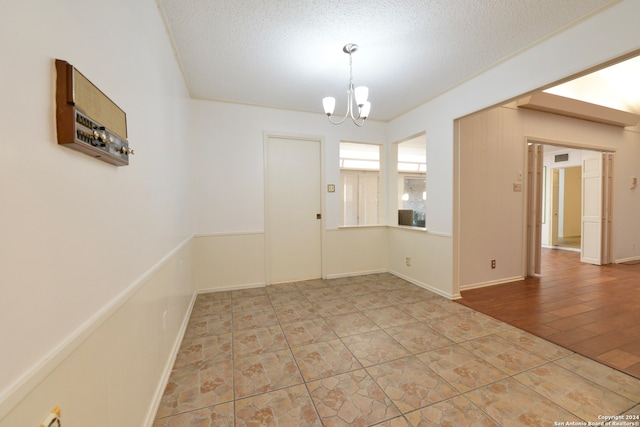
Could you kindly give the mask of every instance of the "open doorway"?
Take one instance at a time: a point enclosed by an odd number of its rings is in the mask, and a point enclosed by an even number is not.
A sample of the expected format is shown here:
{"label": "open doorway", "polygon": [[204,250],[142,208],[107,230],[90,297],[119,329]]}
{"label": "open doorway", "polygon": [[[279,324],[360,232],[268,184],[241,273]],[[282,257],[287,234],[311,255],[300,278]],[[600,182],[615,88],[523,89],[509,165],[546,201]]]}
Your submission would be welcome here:
{"label": "open doorway", "polygon": [[597,152],[561,146],[557,146],[545,144],[543,148],[543,193],[542,232],[541,243],[543,248],[548,248],[580,252],[581,248],[582,171],[581,158],[585,155],[593,155]]}
{"label": "open doorway", "polygon": [[613,155],[609,152],[583,148],[576,144],[566,145],[559,143],[538,142],[529,139],[527,194],[527,275],[532,276],[541,274],[541,248],[563,249],[579,252],[581,262],[600,265],[609,263],[611,218],[611,181],[613,162]]}

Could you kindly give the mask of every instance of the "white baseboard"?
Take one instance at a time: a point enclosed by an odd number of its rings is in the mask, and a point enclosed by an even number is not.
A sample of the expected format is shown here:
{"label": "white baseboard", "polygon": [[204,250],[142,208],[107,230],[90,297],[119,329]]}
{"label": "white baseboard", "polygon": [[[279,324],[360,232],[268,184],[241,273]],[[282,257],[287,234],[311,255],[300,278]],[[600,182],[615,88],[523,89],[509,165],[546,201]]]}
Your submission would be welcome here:
{"label": "white baseboard", "polygon": [[398,272],[393,271],[389,271],[389,273],[418,286],[419,286],[436,294],[451,300],[462,298],[459,294],[451,294],[443,291],[430,285],[421,282],[412,278],[406,276]]}
{"label": "white baseboard", "polygon": [[326,279],[334,279],[357,276],[375,274],[386,273],[389,271],[385,269],[376,269],[378,270],[373,270],[363,271],[351,273],[343,273],[331,274],[326,276]]}
{"label": "white baseboard", "polygon": [[172,371],[187,328],[198,293],[197,291],[193,293],[189,306],[182,323],[178,334],[174,342],[171,352],[164,369],[160,380],[156,388],[144,425],[146,427],[152,427],[158,410]]}
{"label": "white baseboard", "polygon": [[231,285],[220,287],[215,287],[200,289],[196,290],[197,294],[211,293],[214,292],[229,291],[247,289],[266,287],[266,283],[252,283],[250,284],[243,284]]}
{"label": "white baseboard", "polygon": [[623,263],[628,262],[640,261],[640,256],[636,256],[638,257],[632,257],[620,259],[616,259],[614,262],[614,263],[619,264]]}
{"label": "white baseboard", "polygon": [[500,280],[490,281],[460,286],[460,291],[487,287],[507,283],[523,280],[526,278],[522,276],[514,276],[514,277],[499,279]]}

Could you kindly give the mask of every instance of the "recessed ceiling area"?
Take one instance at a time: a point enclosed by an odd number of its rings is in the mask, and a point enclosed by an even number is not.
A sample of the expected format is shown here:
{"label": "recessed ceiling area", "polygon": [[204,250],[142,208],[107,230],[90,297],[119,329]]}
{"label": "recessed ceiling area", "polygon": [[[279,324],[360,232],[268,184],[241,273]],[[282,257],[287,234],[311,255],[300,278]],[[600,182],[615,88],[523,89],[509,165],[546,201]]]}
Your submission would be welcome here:
{"label": "recessed ceiling area", "polygon": [[560,85],[548,89],[543,92],[578,100],[640,115],[640,57],[635,57]]}

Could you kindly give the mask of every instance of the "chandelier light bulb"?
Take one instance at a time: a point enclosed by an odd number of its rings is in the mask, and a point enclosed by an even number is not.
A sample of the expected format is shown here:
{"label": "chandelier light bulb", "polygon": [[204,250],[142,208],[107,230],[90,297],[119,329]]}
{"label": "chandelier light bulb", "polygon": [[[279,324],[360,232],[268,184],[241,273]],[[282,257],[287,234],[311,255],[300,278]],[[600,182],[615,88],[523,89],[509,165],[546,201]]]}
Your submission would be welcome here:
{"label": "chandelier light bulb", "polygon": [[361,108],[360,109],[360,117],[363,117],[361,118],[366,119],[369,115],[371,104],[370,102],[365,102]]}
{"label": "chandelier light bulb", "polygon": [[359,86],[355,88],[355,96],[356,104],[360,107],[361,107],[367,102],[368,94],[368,87],[364,86]]}
{"label": "chandelier light bulb", "polygon": [[335,103],[336,101],[334,97],[326,97],[324,98],[323,99],[323,105],[324,111],[327,116],[331,116],[333,113],[335,109]]}

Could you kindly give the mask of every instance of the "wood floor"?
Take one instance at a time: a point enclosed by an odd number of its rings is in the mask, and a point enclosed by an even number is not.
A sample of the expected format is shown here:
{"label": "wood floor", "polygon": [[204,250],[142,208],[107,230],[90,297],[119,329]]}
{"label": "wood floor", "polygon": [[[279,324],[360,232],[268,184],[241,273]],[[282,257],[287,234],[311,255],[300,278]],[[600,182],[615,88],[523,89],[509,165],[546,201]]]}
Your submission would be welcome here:
{"label": "wood floor", "polygon": [[579,253],[561,250],[543,249],[542,273],[541,277],[483,288],[462,291],[462,298],[458,302],[585,356],[640,379],[640,264],[632,265],[614,264],[603,266],[596,266],[579,262]]}

